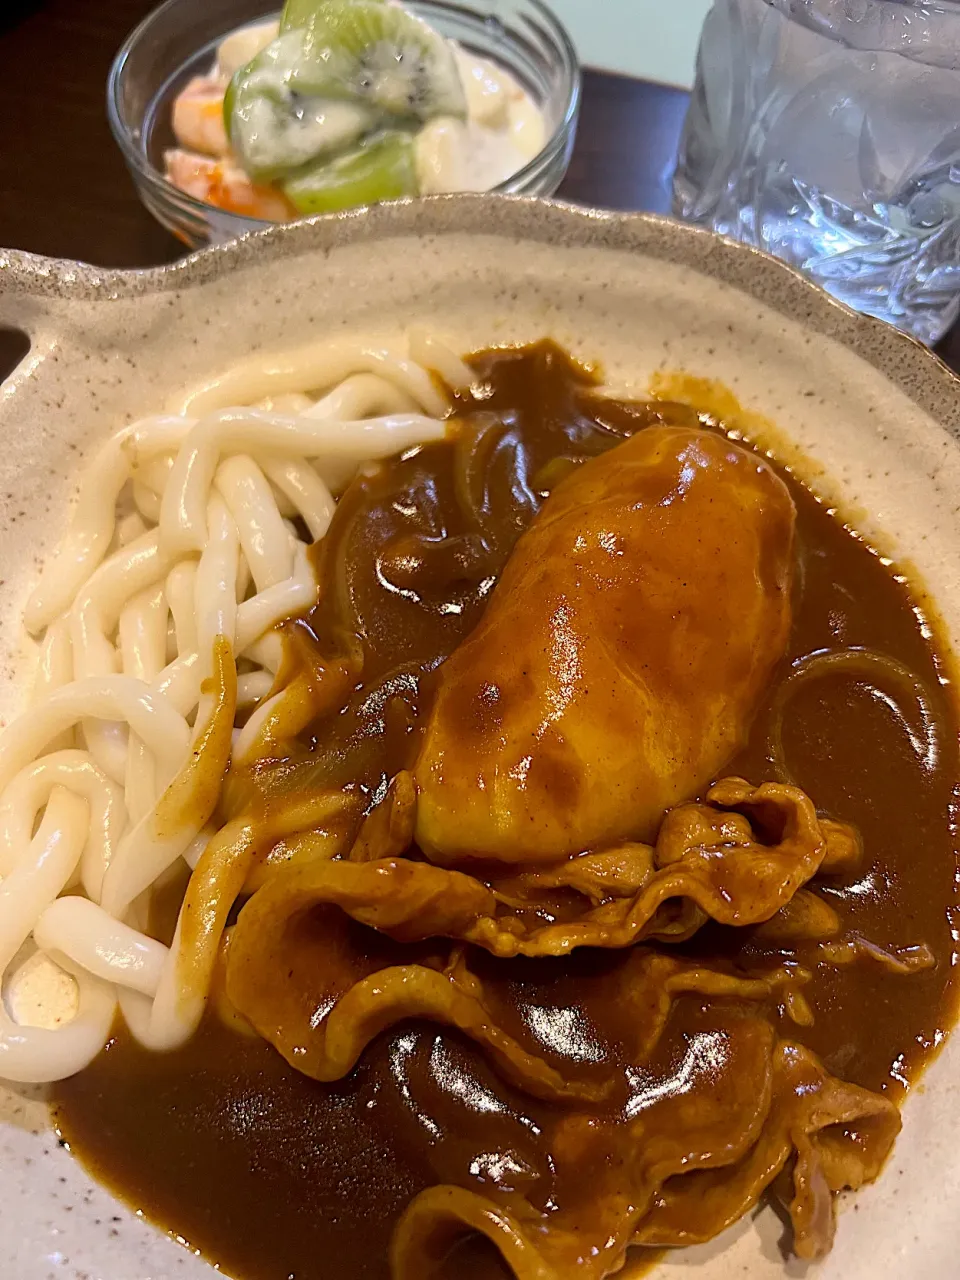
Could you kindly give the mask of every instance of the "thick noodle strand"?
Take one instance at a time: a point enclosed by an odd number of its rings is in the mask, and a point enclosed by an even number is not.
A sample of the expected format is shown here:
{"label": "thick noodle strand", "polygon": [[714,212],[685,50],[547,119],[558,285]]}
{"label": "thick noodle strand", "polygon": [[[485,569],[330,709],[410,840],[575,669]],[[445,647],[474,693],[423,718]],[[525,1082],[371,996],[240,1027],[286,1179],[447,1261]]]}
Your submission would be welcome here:
{"label": "thick noodle strand", "polygon": [[[242,890],[256,838],[246,825],[235,866],[228,855],[234,838],[216,822],[221,789],[239,734],[255,755],[287,703],[270,696],[283,688],[284,648],[278,625],[317,606],[317,584],[307,555],[308,543],[324,537],[336,509],[335,496],[361,466],[444,436],[450,388],[466,384],[471,370],[431,334],[417,333],[411,346],[347,339],[315,342],[285,356],[258,355],[182,399],[176,413],[149,417],[120,429],[87,462],[65,540],[46,565],[25,610],[26,625],[40,640],[31,706],[3,732],[0,754],[0,972],[15,989],[21,972],[7,973],[24,943],[39,948],[64,1000],[75,983],[75,1016],[57,1006],[58,1027],[18,1025],[7,1008],[0,1008],[0,1076],[23,1081],[52,1081],[80,1069],[100,1050],[109,1034],[118,999],[131,1032],[148,1048],[170,1049],[188,1038],[202,1015],[229,906]],[[143,932],[151,895],[169,881],[179,860],[195,872],[170,948]],[[338,848],[354,822],[352,804],[337,792],[277,820],[275,838],[295,837],[312,815],[334,814]]]}

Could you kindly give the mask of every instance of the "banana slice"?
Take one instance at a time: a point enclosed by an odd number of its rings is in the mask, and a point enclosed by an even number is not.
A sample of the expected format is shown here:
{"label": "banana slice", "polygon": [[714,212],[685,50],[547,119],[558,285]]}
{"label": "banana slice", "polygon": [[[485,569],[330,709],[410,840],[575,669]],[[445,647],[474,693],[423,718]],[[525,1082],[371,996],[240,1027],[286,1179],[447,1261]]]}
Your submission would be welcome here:
{"label": "banana slice", "polygon": [[[302,29],[306,27],[312,19],[325,0],[287,0],[281,13],[280,30]],[[385,0],[377,0],[379,4]]]}
{"label": "banana slice", "polygon": [[468,189],[469,177],[466,166],[469,144],[466,125],[461,121],[450,117],[439,117],[426,124],[416,137],[415,146],[416,167],[420,194],[427,195]]}
{"label": "banana slice", "polygon": [[504,79],[505,73],[489,60],[480,58],[458,48],[455,53],[459,72],[465,91],[470,119],[483,126],[491,128],[502,128],[508,124],[508,94]]}
{"label": "banana slice", "polygon": [[236,72],[276,39],[279,32],[279,26],[275,19],[240,28],[229,35],[220,43],[217,52],[217,71],[226,80],[230,80]]}

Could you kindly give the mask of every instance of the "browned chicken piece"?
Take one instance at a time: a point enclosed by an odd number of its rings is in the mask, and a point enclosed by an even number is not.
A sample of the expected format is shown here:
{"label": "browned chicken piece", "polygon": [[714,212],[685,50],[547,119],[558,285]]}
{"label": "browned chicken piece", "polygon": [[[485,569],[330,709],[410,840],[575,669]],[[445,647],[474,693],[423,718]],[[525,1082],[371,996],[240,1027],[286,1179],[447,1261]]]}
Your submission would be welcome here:
{"label": "browned chicken piece", "polygon": [[558,486],[508,562],[479,626],[440,668],[438,692],[414,774],[420,791],[415,838],[428,857],[447,866],[467,857],[540,863],[626,839],[652,841],[666,809],[699,793],[741,745],[788,635],[795,508],[786,486],[762,458],[715,433],[686,428],[650,427],[583,467]]}

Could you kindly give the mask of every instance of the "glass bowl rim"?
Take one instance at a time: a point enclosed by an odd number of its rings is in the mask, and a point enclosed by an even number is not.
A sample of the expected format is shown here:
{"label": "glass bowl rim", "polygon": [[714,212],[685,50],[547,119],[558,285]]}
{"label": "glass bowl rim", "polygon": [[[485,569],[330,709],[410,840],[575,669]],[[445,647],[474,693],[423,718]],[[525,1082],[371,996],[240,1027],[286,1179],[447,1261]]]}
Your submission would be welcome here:
{"label": "glass bowl rim", "polygon": [[[222,209],[186,193],[169,181],[150,161],[141,147],[137,146],[123,117],[120,105],[120,83],[130,55],[156,22],[183,0],[165,0],[142,19],[127,36],[112,61],[107,78],[106,95],[107,118],[112,133],[128,165],[163,199],[172,200],[184,210],[204,219],[209,218],[212,209],[254,229],[275,225],[269,221]],[[567,28],[545,0],[526,0],[537,12],[549,31],[561,56],[562,68],[569,87],[562,117],[540,151],[505,181],[490,189],[494,193],[509,193],[536,176],[546,163],[564,149],[569,133],[577,120],[582,92],[582,70],[578,54]],[[465,8],[454,0],[444,0],[448,8]]]}

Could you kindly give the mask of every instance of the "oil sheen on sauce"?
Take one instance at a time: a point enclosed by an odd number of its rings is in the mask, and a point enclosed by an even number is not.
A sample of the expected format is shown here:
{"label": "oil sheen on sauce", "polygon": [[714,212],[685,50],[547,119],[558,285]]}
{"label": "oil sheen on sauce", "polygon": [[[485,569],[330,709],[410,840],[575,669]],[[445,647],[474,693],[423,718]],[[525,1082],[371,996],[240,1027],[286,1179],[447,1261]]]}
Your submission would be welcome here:
{"label": "oil sheen on sauce", "polygon": [[[57,1086],[54,1102],[60,1130],[75,1154],[121,1197],[239,1280],[385,1280],[391,1227],[413,1195],[434,1182],[455,1180],[469,1154],[471,1174],[493,1186],[534,1181],[551,1157],[537,1142],[536,1110],[498,1081],[476,1049],[449,1031],[414,1023],[380,1037],[346,1081],[324,1086],[299,1075],[259,1038],[228,1027],[212,1014],[192,1042],[172,1055],[149,1054],[120,1030],[89,1069]],[[909,708],[900,716],[869,682],[839,671],[797,687],[784,709],[783,750],[792,773],[822,811],[858,826],[867,856],[856,876],[818,888],[850,929],[889,949],[927,944],[937,963],[927,971],[898,976],[868,962],[818,968],[805,992],[814,1013],[813,1026],[789,1030],[840,1077],[899,1100],[956,1017],[951,977],[957,919],[957,712],[933,629],[904,580],[792,477],[787,477],[798,508],[799,563],[788,661],[822,649],[868,647],[902,663],[925,684],[942,729],[940,757],[924,768],[910,740]],[[413,760],[436,666],[474,626],[508,553],[554,483],[573,466],[656,420],[698,421],[691,408],[615,404],[590,398],[591,378],[549,344],[476,358],[486,386],[483,400],[463,405],[456,441],[417,450],[347,491],[316,562],[326,608],[292,625],[293,644],[335,651],[363,635],[364,678],[334,722],[317,726],[276,786],[309,786],[319,777],[362,789],[372,804],[387,779]],[[605,1052],[594,1028],[616,1024],[617,1009],[598,1007],[623,955],[582,952],[566,960],[495,962],[516,1017],[539,1027],[555,1053],[582,1061]],[[747,963],[780,961],[778,949],[729,930],[709,929],[687,946]],[[766,752],[776,680],[745,750],[728,768],[757,783],[773,775]],[[506,1273],[487,1247],[459,1254],[449,1269],[462,1280],[492,1280]],[[483,540],[458,523],[455,485],[472,484],[486,519]],[[698,1010],[689,1009],[689,1035],[696,1037]]]}

